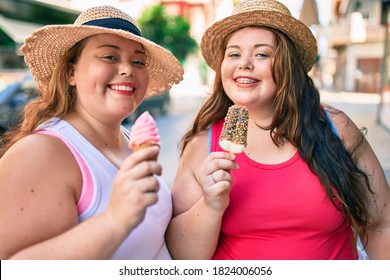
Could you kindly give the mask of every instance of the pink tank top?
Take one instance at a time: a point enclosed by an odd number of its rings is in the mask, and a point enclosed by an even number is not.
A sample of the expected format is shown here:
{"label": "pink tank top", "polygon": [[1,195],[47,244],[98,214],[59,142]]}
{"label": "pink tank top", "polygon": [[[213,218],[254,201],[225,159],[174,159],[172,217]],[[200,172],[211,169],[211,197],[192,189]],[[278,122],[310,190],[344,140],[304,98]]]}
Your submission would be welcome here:
{"label": "pink tank top", "polygon": [[[231,172],[233,179],[232,189],[230,195],[230,203],[223,217],[221,232],[214,259],[267,259],[272,260],[279,259],[286,260],[299,259],[303,260],[338,259],[357,259],[358,255],[351,226],[344,212],[337,209],[326,196],[325,192],[316,175],[311,172],[308,166],[297,152],[292,158],[285,162],[272,165],[259,163],[252,160],[244,153],[237,155],[236,161],[240,168]],[[223,124],[223,119],[212,126],[210,138],[210,152],[222,150],[218,143]]]}

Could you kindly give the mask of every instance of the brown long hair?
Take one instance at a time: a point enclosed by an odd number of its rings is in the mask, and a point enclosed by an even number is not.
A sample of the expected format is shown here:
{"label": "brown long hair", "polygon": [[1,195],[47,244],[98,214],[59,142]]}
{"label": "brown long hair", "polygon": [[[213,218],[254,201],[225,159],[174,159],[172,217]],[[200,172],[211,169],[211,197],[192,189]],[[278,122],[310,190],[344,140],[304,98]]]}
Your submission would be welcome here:
{"label": "brown long hair", "polygon": [[[275,110],[272,122],[269,126],[264,128],[269,130],[272,139],[276,145],[280,146],[286,140],[295,146],[303,159],[318,177],[328,197],[337,208],[345,211],[355,229],[354,233],[356,238],[360,230],[365,234],[369,226],[368,219],[368,203],[367,194],[372,192],[367,176],[359,167],[357,163],[360,148],[364,138],[363,133],[358,140],[356,146],[351,153],[345,148],[341,140],[332,130],[332,125],[326,116],[323,107],[320,102],[319,92],[299,61],[294,43],[283,32],[267,27],[260,27],[271,30],[274,34],[274,41],[276,48],[272,69],[273,77],[278,89],[274,104]],[[181,155],[188,144],[199,132],[206,130],[215,122],[224,118],[229,108],[233,103],[226,94],[223,88],[221,78],[221,68],[224,52],[219,52],[218,63],[212,92],[195,118],[193,126],[184,136],[181,143]],[[229,36],[220,47],[225,50]],[[342,203],[342,209],[336,204],[335,197]]]}
{"label": "brown long hair", "polygon": [[26,136],[33,133],[40,124],[53,117],[62,118],[74,110],[76,98],[73,87],[68,84],[69,77],[73,70],[73,66],[79,59],[87,39],[84,39],[73,46],[61,59],[54,70],[47,88],[41,89],[37,98],[31,101],[25,106],[21,120],[21,121],[16,127],[5,133],[2,137],[2,146],[0,149],[0,157],[17,141]]}

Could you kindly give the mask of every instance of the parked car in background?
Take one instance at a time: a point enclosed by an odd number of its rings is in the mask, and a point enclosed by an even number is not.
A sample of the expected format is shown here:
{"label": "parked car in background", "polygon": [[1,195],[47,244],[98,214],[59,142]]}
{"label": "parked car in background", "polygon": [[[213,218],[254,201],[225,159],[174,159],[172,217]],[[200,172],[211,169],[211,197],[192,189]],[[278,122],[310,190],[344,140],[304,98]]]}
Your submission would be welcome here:
{"label": "parked car in background", "polygon": [[11,83],[4,88],[4,89],[0,91],[0,135],[19,122],[22,114],[23,109],[27,102],[37,96],[37,86],[30,73],[21,79]]}

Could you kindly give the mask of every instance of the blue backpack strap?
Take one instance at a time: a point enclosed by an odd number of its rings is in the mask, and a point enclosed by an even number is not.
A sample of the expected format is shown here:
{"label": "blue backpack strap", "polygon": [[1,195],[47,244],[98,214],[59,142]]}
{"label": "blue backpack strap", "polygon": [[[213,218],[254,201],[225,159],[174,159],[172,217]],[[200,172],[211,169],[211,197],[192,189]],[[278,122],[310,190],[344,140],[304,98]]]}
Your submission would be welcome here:
{"label": "blue backpack strap", "polygon": [[327,110],[326,109],[325,107],[324,110],[326,116],[330,123],[332,127],[332,130],[336,136],[340,138],[338,133],[331,119]]}
{"label": "blue backpack strap", "polygon": [[211,152],[211,147],[212,131],[212,125],[211,125],[208,130],[208,140],[207,151],[209,155]]}

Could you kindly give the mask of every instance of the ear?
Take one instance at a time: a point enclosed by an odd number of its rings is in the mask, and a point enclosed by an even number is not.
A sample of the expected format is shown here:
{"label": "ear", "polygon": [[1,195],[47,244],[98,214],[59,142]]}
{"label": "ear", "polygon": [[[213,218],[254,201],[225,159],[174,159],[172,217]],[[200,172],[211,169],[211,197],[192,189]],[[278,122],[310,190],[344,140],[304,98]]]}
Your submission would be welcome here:
{"label": "ear", "polygon": [[73,63],[70,67],[70,69],[68,77],[68,82],[70,85],[71,86],[75,86],[76,84],[75,77],[75,73],[74,75],[75,70],[74,67],[75,67]]}

